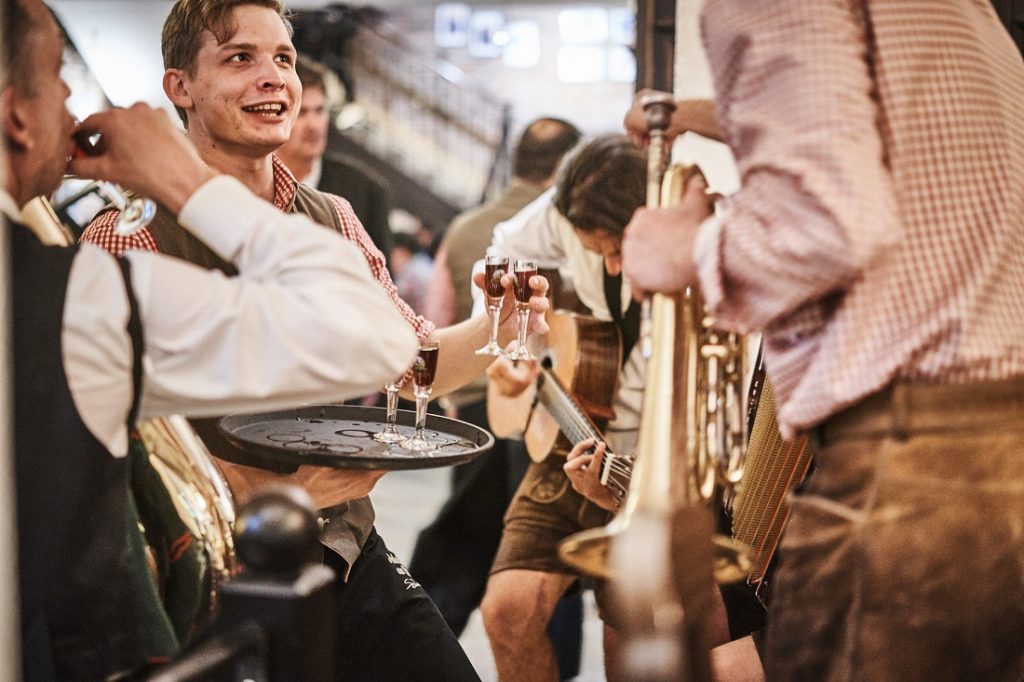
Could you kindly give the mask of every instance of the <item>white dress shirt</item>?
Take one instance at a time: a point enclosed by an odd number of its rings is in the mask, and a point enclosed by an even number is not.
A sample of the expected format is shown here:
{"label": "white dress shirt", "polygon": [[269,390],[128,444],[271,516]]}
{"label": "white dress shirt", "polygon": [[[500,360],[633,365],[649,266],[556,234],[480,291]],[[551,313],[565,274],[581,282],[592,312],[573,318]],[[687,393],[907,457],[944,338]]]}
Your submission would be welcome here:
{"label": "white dress shirt", "polygon": [[[240,270],[231,278],[177,259],[143,251],[126,253],[143,331],[144,346],[140,418],[175,413],[208,416],[248,410],[271,410],[308,402],[334,402],[365,394],[405,371],[416,354],[417,336],[373,277],[359,249],[336,233],[316,226],[305,215],[285,214],[250,193],[236,180],[222,175],[204,184],[188,201],[179,214],[180,223]],[[87,428],[118,457],[127,453],[128,437],[126,420],[132,399],[132,344],[126,330],[130,308],[116,259],[97,247],[83,244],[71,267],[63,321],[63,357],[71,394]],[[0,190],[0,208],[14,220],[20,220],[12,198]]]}
{"label": "white dress shirt", "polygon": [[321,158],[317,158],[313,163],[310,172],[306,177],[298,181],[312,188],[317,188],[321,179],[323,170],[323,163]]}

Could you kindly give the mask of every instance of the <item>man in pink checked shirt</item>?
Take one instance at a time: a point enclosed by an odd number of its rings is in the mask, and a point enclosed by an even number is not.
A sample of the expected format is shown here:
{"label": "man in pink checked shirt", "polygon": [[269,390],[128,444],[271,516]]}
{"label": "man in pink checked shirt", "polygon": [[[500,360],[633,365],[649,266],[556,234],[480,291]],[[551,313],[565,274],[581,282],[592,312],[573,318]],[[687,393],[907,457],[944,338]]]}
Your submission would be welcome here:
{"label": "man in pink checked shirt", "polygon": [[[485,315],[441,330],[417,315],[399,298],[380,254],[344,199],[302,186],[273,154],[289,137],[301,100],[301,86],[294,69],[296,55],[279,0],[178,0],[163,28],[164,90],[177,109],[201,158],[214,169],[232,176],[283,211],[304,213],[358,245],[374,277],[421,339],[430,337],[442,342],[433,394],[441,395],[472,380],[484,370],[489,360],[472,353],[488,339],[488,324]],[[476,679],[476,673],[429,597],[388,550],[373,528],[374,511],[366,494],[381,473],[299,467],[304,486],[322,508],[325,562],[338,573],[336,600],[336,670],[342,679]],[[113,234],[114,211],[100,215],[82,236],[84,241],[96,243],[115,252],[140,248],[172,254],[202,266],[231,274],[232,268],[197,239],[179,234],[175,216],[162,208],[148,230],[124,239]],[[237,463],[245,454],[234,452],[209,423],[196,428],[211,451],[223,460],[222,469],[237,496],[277,475]],[[535,330],[544,332],[547,282],[537,277],[531,305],[537,316]],[[506,324],[502,337],[510,339],[514,324]]]}
{"label": "man in pink checked shirt", "polygon": [[741,332],[762,330],[783,431],[812,430],[817,471],[793,499],[770,608],[766,669],[769,679],[1021,679],[1024,672],[1024,454],[1024,113],[1024,64],[989,3],[936,0],[925,5],[886,0],[831,3],[820,0],[787,0],[769,3],[707,0],[701,26],[715,82],[717,118],[740,167],[743,187],[710,217],[699,181],[691,184],[681,207],[637,211],[623,243],[624,272],[637,290],[672,291],[698,283],[718,325]]}

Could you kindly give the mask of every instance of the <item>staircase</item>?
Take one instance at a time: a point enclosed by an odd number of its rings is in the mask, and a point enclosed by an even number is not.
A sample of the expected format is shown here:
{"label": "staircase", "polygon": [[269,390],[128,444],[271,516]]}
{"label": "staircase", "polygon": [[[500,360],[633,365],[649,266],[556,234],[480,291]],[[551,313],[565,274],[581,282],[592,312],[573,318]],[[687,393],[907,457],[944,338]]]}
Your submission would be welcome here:
{"label": "staircase", "polygon": [[[407,44],[399,33],[377,15],[358,21],[357,30],[351,30],[352,14],[347,15],[348,27],[331,35],[330,22],[339,20],[331,8],[302,14],[295,18],[297,46],[340,71],[354,89],[355,104],[339,118],[349,119],[352,108],[358,111],[358,122],[331,136],[331,150],[361,160],[379,173],[391,186],[393,204],[419,217],[434,229],[443,229],[458,212],[475,205],[504,185],[508,177],[508,135],[511,117],[510,106],[489,94],[461,70],[431,53]],[[317,31],[321,49],[310,51],[304,26]]]}

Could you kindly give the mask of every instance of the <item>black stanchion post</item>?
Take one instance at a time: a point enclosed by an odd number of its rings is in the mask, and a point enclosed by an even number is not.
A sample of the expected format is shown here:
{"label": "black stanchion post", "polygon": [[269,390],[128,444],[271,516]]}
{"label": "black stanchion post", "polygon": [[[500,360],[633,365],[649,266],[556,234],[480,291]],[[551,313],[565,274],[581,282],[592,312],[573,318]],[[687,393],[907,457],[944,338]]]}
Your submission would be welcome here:
{"label": "black stanchion post", "polygon": [[145,680],[164,682],[190,682],[194,680],[236,682],[244,679],[256,682],[326,682],[334,678],[333,642],[334,636],[333,571],[321,563],[318,525],[310,498],[303,490],[290,486],[272,486],[256,493],[243,509],[235,522],[235,543],[243,571],[221,587],[218,615],[206,630],[198,635],[174,661],[153,671]]}
{"label": "black stanchion post", "polygon": [[272,681],[325,682],[333,678],[334,609],[332,584],[335,573],[321,563],[318,525],[310,500],[304,491],[294,487],[274,486],[256,494],[238,516],[235,526],[236,550],[244,567],[242,573],[222,587],[218,623],[232,624],[255,620],[267,633],[269,677]]}

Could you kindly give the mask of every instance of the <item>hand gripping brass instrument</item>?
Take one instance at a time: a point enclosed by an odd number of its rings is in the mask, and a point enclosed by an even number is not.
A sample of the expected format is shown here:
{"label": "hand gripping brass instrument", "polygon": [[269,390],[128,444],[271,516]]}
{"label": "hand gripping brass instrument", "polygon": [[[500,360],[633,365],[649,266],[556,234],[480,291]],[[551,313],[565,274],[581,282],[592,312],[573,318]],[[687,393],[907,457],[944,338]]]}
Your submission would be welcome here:
{"label": "hand gripping brass instrument", "polygon": [[[237,563],[231,529],[236,516],[231,493],[202,442],[182,416],[151,418],[136,427],[146,454],[142,462],[149,465],[156,476],[141,477],[133,470],[133,490],[143,521],[151,570],[171,621],[181,640],[207,621],[215,609],[219,586],[234,573]],[[22,220],[45,245],[67,245],[71,243],[70,233],[59,221],[48,201],[41,196],[28,203],[22,211]],[[144,492],[137,486],[148,486]]]}

